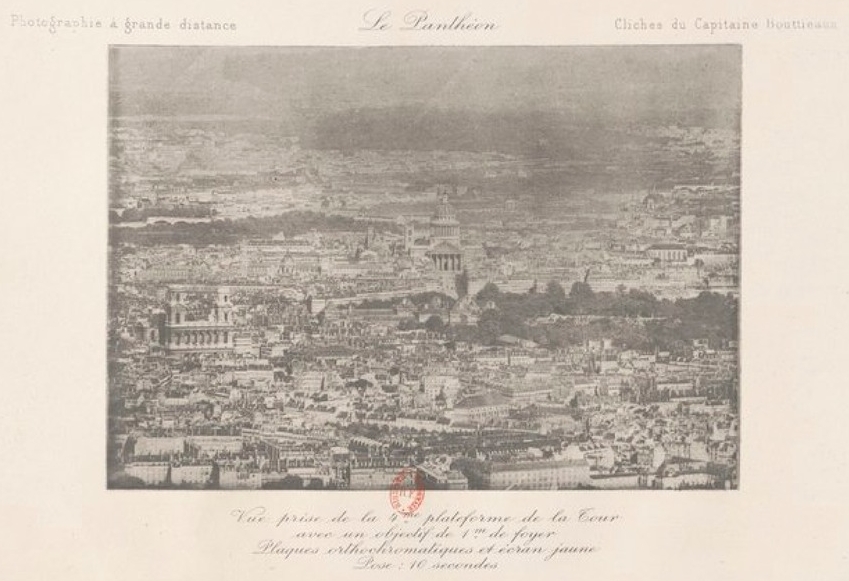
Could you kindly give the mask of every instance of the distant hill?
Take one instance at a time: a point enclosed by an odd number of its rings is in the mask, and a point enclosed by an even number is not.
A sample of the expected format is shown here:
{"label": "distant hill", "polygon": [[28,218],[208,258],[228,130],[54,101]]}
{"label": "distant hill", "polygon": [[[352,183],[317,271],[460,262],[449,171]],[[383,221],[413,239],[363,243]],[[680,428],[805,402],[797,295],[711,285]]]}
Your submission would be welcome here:
{"label": "distant hill", "polygon": [[[623,130],[623,124],[639,123],[643,124],[670,123],[670,118],[656,119],[657,115],[648,111],[639,118],[616,119],[613,115],[583,116],[550,111],[512,112],[495,112],[424,110],[412,107],[350,110],[326,115],[316,120],[305,137],[305,144],[316,149],[352,149],[494,151],[515,154],[557,158],[578,159],[607,148],[620,147],[629,141],[638,142],[639,137]],[[732,112],[709,110],[690,110],[674,116],[674,122],[680,125],[711,127],[734,125],[736,115]]]}
{"label": "distant hill", "polygon": [[739,46],[668,47],[418,47],[398,48],[152,47],[133,46],[115,47],[110,54],[110,116],[150,116],[158,118],[205,117],[222,125],[234,119],[258,120],[263,131],[300,136],[311,147],[342,149],[346,148],[533,152],[556,156],[599,146],[616,137],[610,131],[623,124],[682,125],[738,129],[740,108],[741,62]]}

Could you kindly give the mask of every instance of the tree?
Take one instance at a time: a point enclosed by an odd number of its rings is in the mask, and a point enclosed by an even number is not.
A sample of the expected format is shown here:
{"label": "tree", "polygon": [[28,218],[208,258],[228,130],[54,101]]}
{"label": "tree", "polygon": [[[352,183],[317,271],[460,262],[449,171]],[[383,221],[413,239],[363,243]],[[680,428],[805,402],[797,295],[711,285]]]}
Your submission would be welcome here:
{"label": "tree", "polygon": [[263,489],[286,490],[295,490],[304,488],[304,483],[302,478],[296,475],[289,474],[282,479],[282,480],[265,483],[262,487]]}
{"label": "tree", "polygon": [[569,297],[578,302],[584,302],[591,301],[595,295],[588,283],[580,281],[576,281],[571,287]]}
{"label": "tree", "polygon": [[565,291],[560,283],[556,281],[550,281],[546,287],[546,294],[553,302],[558,303],[565,301],[566,297]]}
{"label": "tree", "polygon": [[496,301],[500,298],[501,294],[499,288],[493,283],[489,282],[477,293],[476,297],[477,301],[481,303],[485,303],[491,301]]}
{"label": "tree", "polygon": [[461,298],[465,297],[468,293],[468,275],[465,269],[456,277],[456,289],[458,297]]}
{"label": "tree", "polygon": [[114,489],[134,489],[143,488],[146,486],[143,480],[137,477],[132,476],[123,472],[120,472],[110,477],[108,483],[108,487]]}
{"label": "tree", "polygon": [[404,331],[408,331],[417,329],[421,328],[421,326],[418,321],[418,320],[413,317],[407,317],[398,322],[398,326],[399,330]]}
{"label": "tree", "polygon": [[501,318],[498,312],[493,310],[487,310],[482,313],[478,321],[477,325],[481,336],[481,340],[485,343],[494,343],[498,336],[502,334]]}
{"label": "tree", "polygon": [[556,281],[550,281],[547,285],[545,294],[552,312],[564,312],[567,300],[565,291],[560,283]]}
{"label": "tree", "polygon": [[572,284],[572,287],[569,291],[569,297],[577,309],[577,312],[586,314],[589,311],[593,311],[595,304],[595,294],[588,284],[584,282],[578,281]]}
{"label": "tree", "polygon": [[357,389],[364,390],[373,386],[371,382],[363,378],[360,378],[348,384]]}
{"label": "tree", "polygon": [[440,333],[445,330],[445,324],[443,320],[437,315],[429,317],[425,324],[425,329],[430,332]]}

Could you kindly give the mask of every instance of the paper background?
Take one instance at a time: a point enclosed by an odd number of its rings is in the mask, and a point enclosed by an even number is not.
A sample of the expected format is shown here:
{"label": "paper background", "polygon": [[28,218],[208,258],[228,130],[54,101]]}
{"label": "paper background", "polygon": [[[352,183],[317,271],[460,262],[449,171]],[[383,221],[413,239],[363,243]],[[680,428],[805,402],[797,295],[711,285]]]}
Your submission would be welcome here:
{"label": "paper background", "polygon": [[[534,492],[441,494],[427,497],[432,508],[520,511],[525,507],[596,507],[623,515],[623,523],[593,534],[603,550],[599,555],[554,566],[528,565],[515,558],[487,577],[555,579],[849,579],[849,528],[847,428],[849,381],[844,370],[849,339],[849,114],[849,4],[840,1],[792,2],[645,2],[639,7],[630,1],[384,3],[399,15],[413,8],[449,15],[471,12],[500,26],[490,33],[359,32],[363,12],[382,5],[357,2],[186,2],[176,9],[171,2],[4,2],[0,3],[0,166],[2,205],[0,235],[0,409],[4,418],[0,435],[0,578],[88,580],[278,579],[297,574],[312,578],[456,578],[457,574],[353,571],[331,560],[270,561],[248,555],[252,538],[227,520],[231,508],[257,504],[331,512],[345,506],[387,508],[386,493],[184,492],[106,491],[105,486],[105,420],[107,52],[109,43],[307,45],[742,43],[743,49],[741,412],[742,440],[740,491],[732,492]],[[10,27],[13,12],[29,17],[170,19],[212,19],[237,22],[237,33],[153,33],[129,35],[107,30],[50,33],[43,29]],[[805,18],[837,21],[838,30],[725,32],[673,31],[667,25],[676,17],[691,24],[698,15],[708,20],[747,18]],[[616,31],[616,17],[664,22],[663,31]]]}

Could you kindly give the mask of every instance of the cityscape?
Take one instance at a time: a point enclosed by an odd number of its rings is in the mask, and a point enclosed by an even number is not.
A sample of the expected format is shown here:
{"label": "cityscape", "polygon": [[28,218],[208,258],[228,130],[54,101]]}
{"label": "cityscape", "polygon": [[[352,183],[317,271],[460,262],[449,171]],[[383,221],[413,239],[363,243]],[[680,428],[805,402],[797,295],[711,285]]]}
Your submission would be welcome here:
{"label": "cityscape", "polygon": [[263,489],[388,490],[401,470],[413,469],[428,490],[734,490],[739,481],[739,377],[741,58],[739,45],[683,46],[326,48],[117,46],[110,49],[109,165],[107,486],[111,489]]}

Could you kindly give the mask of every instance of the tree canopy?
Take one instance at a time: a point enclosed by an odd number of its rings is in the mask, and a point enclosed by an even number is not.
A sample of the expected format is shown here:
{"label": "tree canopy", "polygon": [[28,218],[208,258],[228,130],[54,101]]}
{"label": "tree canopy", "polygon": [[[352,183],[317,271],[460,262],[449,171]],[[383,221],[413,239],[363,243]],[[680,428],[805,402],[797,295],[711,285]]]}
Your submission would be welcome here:
{"label": "tree canopy", "polygon": [[[619,346],[638,349],[687,350],[694,339],[708,339],[713,345],[737,339],[738,329],[737,319],[738,303],[736,298],[706,291],[694,298],[671,300],[660,300],[649,292],[621,288],[614,292],[594,292],[588,283],[575,282],[567,295],[559,283],[552,281],[545,286],[545,293],[502,293],[495,284],[488,283],[475,296],[480,305],[494,304],[494,308],[483,310],[476,326],[458,327],[458,338],[492,344],[504,333],[528,339],[554,348],[577,344],[590,339],[610,338]],[[562,320],[544,321],[550,314],[564,315]]]}

